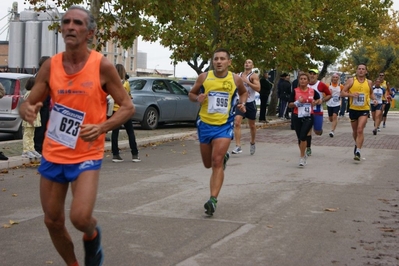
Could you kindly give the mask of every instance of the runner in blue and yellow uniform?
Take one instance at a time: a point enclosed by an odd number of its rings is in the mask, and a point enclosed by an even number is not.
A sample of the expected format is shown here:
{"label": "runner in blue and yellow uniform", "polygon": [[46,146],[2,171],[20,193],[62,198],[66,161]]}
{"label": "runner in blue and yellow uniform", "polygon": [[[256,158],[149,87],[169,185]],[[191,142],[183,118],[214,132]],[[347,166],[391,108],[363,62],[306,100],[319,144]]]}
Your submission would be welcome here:
{"label": "runner in blue and yellow uniform", "polygon": [[370,111],[370,99],[373,99],[373,104],[377,104],[376,98],[373,93],[372,85],[372,81],[366,78],[367,68],[365,64],[359,64],[356,71],[356,76],[347,80],[343,89],[341,92],[341,97],[349,97],[349,117],[351,121],[352,130],[352,134],[355,141],[354,160],[359,161],[361,157],[360,152],[364,139],[364,134],[363,132],[367,122]]}
{"label": "runner in blue and yellow uniform", "polygon": [[[197,79],[189,94],[190,100],[201,104],[197,125],[198,136],[200,144],[200,149],[203,163],[206,168],[212,168],[212,172],[210,180],[210,198],[204,205],[205,213],[212,216],[216,209],[217,198],[222,186],[224,178],[224,169],[229,158],[228,148],[233,137],[234,113],[236,106],[242,113],[246,111],[245,104],[247,100],[247,91],[240,77],[227,70],[231,63],[230,53],[224,49],[219,49],[214,52],[212,61],[213,65],[213,70],[200,74]],[[237,91],[239,96],[239,99],[237,103]]]}

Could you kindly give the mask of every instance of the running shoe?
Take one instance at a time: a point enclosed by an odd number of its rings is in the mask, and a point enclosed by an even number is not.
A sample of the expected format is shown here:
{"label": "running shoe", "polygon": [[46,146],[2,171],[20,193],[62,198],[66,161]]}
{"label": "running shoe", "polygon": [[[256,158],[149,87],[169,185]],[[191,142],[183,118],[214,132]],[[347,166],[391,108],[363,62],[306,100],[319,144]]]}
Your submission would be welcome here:
{"label": "running shoe", "polygon": [[299,161],[299,166],[305,166],[306,164],[306,155],[305,157],[301,157]]}
{"label": "running shoe", "polygon": [[40,153],[34,150],[34,151],[31,152],[34,154],[35,158],[40,159],[42,156]]}
{"label": "running shoe", "polygon": [[236,148],[232,150],[232,154],[237,154],[242,153],[242,151],[241,147],[237,146],[236,147]]}
{"label": "running shoe", "polygon": [[26,158],[33,159],[35,158],[35,155],[30,151],[26,151],[28,152],[23,152],[21,156],[22,158]]}
{"label": "running shoe", "polygon": [[137,155],[133,155],[132,157],[132,161],[135,162],[141,162],[141,160],[138,155],[137,153]]}
{"label": "running shoe", "polygon": [[115,162],[123,162],[124,160],[120,157],[119,153],[118,155],[113,155],[113,157],[112,161]]}
{"label": "running shoe", "polygon": [[355,155],[354,160],[359,161],[360,161],[361,157],[360,152],[355,152]]}
{"label": "running shoe", "polygon": [[209,199],[204,205],[205,211],[206,209],[205,213],[210,216],[212,216],[216,209],[216,204],[218,203],[211,200],[213,199]]}
{"label": "running shoe", "polygon": [[381,131],[379,127],[377,127],[377,131],[380,132]]}
{"label": "running shoe", "polygon": [[227,169],[226,168],[227,161],[229,160],[230,154],[227,152],[224,157],[223,166],[223,170]]}
{"label": "running shoe", "polygon": [[329,134],[329,135],[332,139],[334,136],[334,132],[332,130]]}
{"label": "running shoe", "polygon": [[385,126],[387,125],[383,124],[383,128],[387,127]]}
{"label": "running shoe", "polygon": [[5,153],[1,152],[0,153],[0,160],[8,160],[8,157],[3,154]]}
{"label": "running shoe", "polygon": [[306,156],[311,156],[312,152],[310,147],[307,147],[306,150]]}
{"label": "running shoe", "polygon": [[255,152],[255,142],[253,145],[251,142],[250,147],[250,155],[253,155]]}
{"label": "running shoe", "polygon": [[85,257],[85,265],[88,266],[101,266],[103,263],[104,257],[102,248],[101,243],[101,230],[99,226],[96,227],[97,232],[97,236],[92,240],[88,241],[83,241],[84,243]]}
{"label": "running shoe", "polygon": [[377,135],[377,129],[375,129],[371,132],[373,132],[373,135]]}

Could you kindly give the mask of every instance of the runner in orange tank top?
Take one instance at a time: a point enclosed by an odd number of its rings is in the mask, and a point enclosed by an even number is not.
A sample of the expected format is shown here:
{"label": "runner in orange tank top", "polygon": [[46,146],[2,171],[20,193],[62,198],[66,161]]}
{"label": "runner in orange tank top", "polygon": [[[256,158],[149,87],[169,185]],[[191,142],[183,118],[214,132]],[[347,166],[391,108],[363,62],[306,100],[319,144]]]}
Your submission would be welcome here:
{"label": "runner in orange tank top", "polygon": [[[77,6],[71,6],[63,16],[61,22],[61,32],[65,43],[66,51],[54,56],[43,64],[37,75],[35,84],[28,99],[21,105],[20,112],[21,117],[29,123],[33,122],[45,98],[50,95],[54,104],[48,125],[43,148],[43,155],[39,171],[41,175],[40,186],[40,196],[44,213],[44,220],[50,234],[51,239],[56,249],[67,265],[79,265],[74,250],[72,240],[65,226],[65,200],[70,182],[73,196],[70,208],[70,219],[75,228],[84,233],[83,237],[85,252],[84,265],[103,265],[103,254],[101,246],[101,232],[96,220],[92,215],[96,199],[99,176],[104,150],[104,138],[106,132],[118,127],[131,117],[134,112],[134,106],[124,89],[114,66],[105,58],[95,51],[88,49],[87,43],[91,41],[96,30],[96,24],[92,15],[84,8]],[[109,93],[120,108],[110,119],[106,120],[106,97]]]}

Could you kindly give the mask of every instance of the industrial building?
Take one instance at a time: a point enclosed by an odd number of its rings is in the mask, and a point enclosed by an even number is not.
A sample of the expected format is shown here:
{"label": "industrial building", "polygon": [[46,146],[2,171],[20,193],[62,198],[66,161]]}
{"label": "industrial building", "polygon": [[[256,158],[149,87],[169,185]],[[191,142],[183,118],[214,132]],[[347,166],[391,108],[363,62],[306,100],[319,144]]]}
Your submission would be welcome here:
{"label": "industrial building", "polygon": [[[10,13],[9,30],[9,41],[0,41],[0,71],[10,72],[27,73],[35,74],[37,72],[39,60],[42,56],[51,56],[66,49],[62,36],[57,29],[51,29],[51,25],[60,20],[61,15],[56,8],[38,12],[32,9],[26,9],[19,13],[18,10],[18,3],[14,2]],[[137,46],[137,37],[132,46],[127,49],[122,48],[119,44],[117,40],[108,41],[101,51],[113,64],[123,64],[128,74],[134,76],[154,75],[173,76],[173,70],[147,69],[147,54],[139,51]]]}

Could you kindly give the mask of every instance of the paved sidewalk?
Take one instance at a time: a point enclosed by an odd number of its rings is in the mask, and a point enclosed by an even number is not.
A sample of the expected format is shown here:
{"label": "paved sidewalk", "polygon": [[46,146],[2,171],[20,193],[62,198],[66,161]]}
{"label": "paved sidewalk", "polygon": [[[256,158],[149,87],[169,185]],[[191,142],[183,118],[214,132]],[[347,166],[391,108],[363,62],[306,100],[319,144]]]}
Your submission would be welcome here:
{"label": "paved sidewalk", "polygon": [[[169,141],[186,137],[197,133],[195,126],[170,125],[172,126],[167,126],[161,127],[155,130],[144,130],[139,127],[135,127],[136,142],[139,147],[153,143]],[[31,161],[30,159],[21,157],[22,151],[22,140],[13,140],[11,141],[4,141],[0,142],[0,150],[10,159],[7,161],[0,161],[0,169],[4,169],[22,166],[25,165],[33,165],[38,164],[38,161]],[[129,147],[126,131],[121,128],[119,135],[119,140],[118,145],[121,150]],[[258,127],[271,127],[289,122],[290,121],[269,118],[270,123],[265,124],[263,123],[257,123]],[[108,140],[105,144],[105,151],[106,153],[110,152],[111,144]],[[249,130],[244,120],[243,127],[243,131]],[[107,136],[110,137],[112,133],[108,133]]]}

